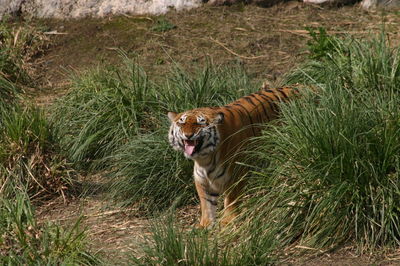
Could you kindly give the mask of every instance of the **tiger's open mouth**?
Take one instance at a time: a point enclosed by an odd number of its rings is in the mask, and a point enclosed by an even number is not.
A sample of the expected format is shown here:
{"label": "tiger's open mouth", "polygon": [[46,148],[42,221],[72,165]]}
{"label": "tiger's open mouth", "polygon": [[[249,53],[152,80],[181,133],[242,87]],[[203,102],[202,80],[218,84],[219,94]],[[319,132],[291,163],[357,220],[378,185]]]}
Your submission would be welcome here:
{"label": "tiger's open mouth", "polygon": [[184,140],[184,151],[187,155],[191,156],[200,149],[202,144],[202,140]]}

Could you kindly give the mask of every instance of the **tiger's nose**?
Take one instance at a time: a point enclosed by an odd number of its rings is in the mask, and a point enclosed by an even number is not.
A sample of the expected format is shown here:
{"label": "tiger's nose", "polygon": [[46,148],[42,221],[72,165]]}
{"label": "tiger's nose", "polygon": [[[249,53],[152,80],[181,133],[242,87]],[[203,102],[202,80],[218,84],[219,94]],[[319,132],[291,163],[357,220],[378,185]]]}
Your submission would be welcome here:
{"label": "tiger's nose", "polygon": [[186,139],[190,140],[193,136],[195,134],[192,133],[190,134],[185,134],[183,135],[187,138]]}

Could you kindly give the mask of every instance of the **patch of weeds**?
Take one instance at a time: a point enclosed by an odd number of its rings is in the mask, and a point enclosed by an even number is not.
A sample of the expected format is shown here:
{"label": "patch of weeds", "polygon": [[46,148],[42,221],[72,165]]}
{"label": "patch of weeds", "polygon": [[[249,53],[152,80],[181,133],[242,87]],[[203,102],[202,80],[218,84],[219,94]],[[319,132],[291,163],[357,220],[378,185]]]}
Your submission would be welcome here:
{"label": "patch of weeds", "polygon": [[225,234],[220,232],[220,229],[212,229],[208,230],[200,229],[187,229],[181,224],[169,213],[159,218],[154,220],[151,230],[151,235],[141,249],[141,257],[132,256],[131,261],[138,265],[230,265],[234,266],[245,265],[269,265],[277,261],[272,254],[274,240],[265,239],[256,227],[253,227],[250,238],[242,239],[238,241],[238,239],[227,238]]}
{"label": "patch of weeds", "polygon": [[167,131],[165,126],[165,129],[151,134],[139,135],[132,139],[118,150],[110,159],[112,162],[113,167],[110,173],[109,191],[109,195],[113,200],[117,200],[124,205],[131,205],[135,203],[145,211],[151,213],[168,208],[175,201],[179,200],[178,207],[193,201],[195,195],[192,177],[192,162],[186,159],[180,154],[174,151],[170,146],[167,139]]}
{"label": "patch of weeds", "polygon": [[310,58],[313,59],[318,59],[324,57],[328,54],[333,52],[335,49],[336,42],[336,38],[334,38],[327,34],[326,29],[322,27],[318,27],[317,32],[314,28],[310,27],[306,27],[306,29],[311,37],[312,39],[307,42],[308,49],[310,52]]}
{"label": "patch of weeds", "polygon": [[371,250],[384,246],[397,247],[400,241],[399,219],[400,185],[400,99],[400,49],[390,47],[383,34],[374,38],[361,40],[347,39],[341,40],[335,39],[336,45],[331,55],[307,62],[302,68],[289,76],[290,82],[298,82],[311,84],[318,89],[314,93],[307,94],[301,99],[282,106],[282,116],[280,124],[271,124],[260,139],[261,144],[255,152],[260,161],[269,161],[270,166],[255,170],[251,179],[253,192],[243,214],[244,226],[241,232],[251,231],[248,226],[256,220],[261,227],[259,232],[266,236],[272,232],[282,247],[296,242],[309,247],[329,249],[353,240],[360,251]]}
{"label": "patch of weeds", "polygon": [[4,197],[13,198],[18,191],[27,192],[32,199],[39,200],[47,199],[59,195],[65,196],[65,192],[71,187],[72,183],[76,176],[74,171],[70,169],[64,159],[57,153],[57,149],[53,142],[51,130],[44,115],[43,111],[35,107],[21,107],[16,105],[12,107],[0,107],[0,127],[1,131],[0,136],[0,176],[1,192]]}
{"label": "patch of weeds", "polygon": [[22,194],[18,194],[14,199],[10,200],[0,199],[0,263],[6,265],[73,265],[95,265],[100,263],[99,259],[88,251],[85,233],[80,227],[80,218],[70,229],[66,230],[60,226],[50,223],[39,225],[35,219],[33,210],[28,198]]}
{"label": "patch of weeds", "polygon": [[165,18],[163,17],[161,17],[157,19],[155,23],[151,29],[152,31],[157,32],[166,32],[168,31],[176,28],[176,25],[173,24]]}
{"label": "patch of weeds", "polygon": [[152,234],[145,245],[142,248],[145,255],[139,258],[132,256],[131,261],[138,265],[229,265],[227,256],[228,248],[222,248],[218,245],[218,241],[214,238],[205,230],[185,230],[182,226],[177,223],[171,214],[170,214],[162,220],[157,218],[151,229]]}
{"label": "patch of weeds", "polygon": [[148,79],[144,71],[132,60],[123,55],[124,68],[105,67],[96,69],[81,75],[73,77],[73,87],[70,93],[58,100],[54,105],[51,116],[51,120],[60,143],[68,158],[78,167],[97,169],[104,169],[108,166],[107,161],[102,161],[125,143],[133,136],[157,128],[157,123],[152,116],[152,111],[158,108],[158,104],[154,95],[155,91],[152,83]]}
{"label": "patch of weeds", "polygon": [[5,21],[0,21],[0,77],[5,78],[9,81],[23,85],[28,85],[32,84],[34,75],[34,66],[30,63],[36,55],[42,52],[48,41],[48,39],[39,28],[31,25],[25,24],[21,26],[10,24]]}

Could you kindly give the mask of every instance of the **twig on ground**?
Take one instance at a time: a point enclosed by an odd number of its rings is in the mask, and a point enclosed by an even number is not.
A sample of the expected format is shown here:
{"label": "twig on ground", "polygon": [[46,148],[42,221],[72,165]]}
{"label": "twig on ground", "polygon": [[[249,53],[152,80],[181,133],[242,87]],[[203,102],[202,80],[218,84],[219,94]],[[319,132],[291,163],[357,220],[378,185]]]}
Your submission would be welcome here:
{"label": "twig on ground", "polygon": [[244,59],[251,60],[262,58],[269,57],[266,55],[256,56],[252,56],[250,57],[241,55],[228,48],[226,45],[217,40],[210,37],[210,39],[216,43],[221,46],[225,49],[232,54],[236,56]]}
{"label": "twig on ground", "polygon": [[15,35],[14,36],[13,47],[15,47],[17,43],[18,38],[21,30],[21,27],[19,27]]}
{"label": "twig on ground", "polygon": [[[290,30],[282,29],[278,29],[273,31],[281,32],[285,32],[294,34],[299,35],[306,37],[312,38],[309,35],[309,31],[305,30]],[[368,34],[371,32],[365,31],[327,31],[328,34]]]}
{"label": "twig on ground", "polygon": [[52,30],[54,31],[43,32],[43,34],[48,35],[66,35],[69,33],[63,32],[59,32],[56,30]]}

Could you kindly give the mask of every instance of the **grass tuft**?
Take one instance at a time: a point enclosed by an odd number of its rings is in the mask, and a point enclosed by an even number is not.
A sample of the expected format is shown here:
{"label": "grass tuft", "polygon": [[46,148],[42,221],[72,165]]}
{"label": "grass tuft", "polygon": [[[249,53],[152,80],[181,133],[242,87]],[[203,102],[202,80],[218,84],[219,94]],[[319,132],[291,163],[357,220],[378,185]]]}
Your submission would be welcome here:
{"label": "grass tuft", "polygon": [[282,118],[279,124],[271,124],[260,139],[261,145],[254,153],[261,162],[270,161],[269,167],[255,169],[251,187],[252,195],[246,204],[247,208],[243,215],[245,222],[241,232],[250,231],[249,226],[255,222],[261,226],[260,231],[266,237],[273,231],[280,247],[295,242],[304,246],[329,249],[350,240],[355,241],[360,250],[376,248],[382,246],[397,246],[400,242],[400,231],[398,225],[400,217],[399,161],[400,147],[400,126],[399,89],[400,83],[399,60],[400,56],[398,48],[391,48],[382,35],[370,40],[334,39],[335,46],[318,59],[306,63],[304,67],[288,76],[288,81],[312,84],[318,92],[309,93],[299,101],[282,106]]}
{"label": "grass tuft", "polygon": [[61,264],[69,264],[90,265],[99,264],[99,258],[88,252],[85,233],[80,227],[80,219],[69,229],[65,230],[56,224],[38,224],[34,216],[32,208],[28,198],[22,194],[18,194],[15,199],[9,200],[0,199],[0,238],[1,242],[0,249],[0,261],[2,264],[15,265],[21,265],[44,264],[48,265]]}
{"label": "grass tuft", "polygon": [[227,249],[221,249],[218,245],[218,241],[214,238],[207,231],[201,230],[187,230],[183,229],[182,225],[178,225],[172,215],[168,215],[164,220],[157,219],[157,223],[154,223],[151,230],[152,234],[143,247],[144,256],[131,258],[132,262],[138,265],[219,265],[228,265]]}
{"label": "grass tuft", "polygon": [[178,264],[187,265],[265,265],[272,264],[276,259],[272,252],[273,242],[258,235],[252,235],[251,239],[246,239],[245,244],[241,240],[235,239],[227,239],[220,233],[214,230],[185,229],[181,224],[179,224],[171,214],[168,213],[160,219],[155,220],[151,229],[151,235],[143,246],[139,256],[136,254],[131,258],[132,262],[138,265],[176,265]]}
{"label": "grass tuft", "polygon": [[70,188],[75,177],[74,171],[70,169],[65,161],[61,156],[57,154],[57,149],[53,142],[51,130],[44,115],[43,111],[35,107],[21,107],[17,104],[12,107],[4,108],[0,109],[1,132],[0,137],[0,184],[1,192],[3,197],[13,197],[20,192],[27,192],[32,200],[41,200],[51,198],[58,195],[65,196],[65,192]]}
{"label": "grass tuft", "polygon": [[158,109],[154,100],[154,89],[141,68],[133,61],[123,56],[125,65],[121,70],[113,67],[99,68],[79,76],[75,75],[72,79],[73,83],[71,92],[62,98],[56,103],[51,116],[51,120],[60,143],[68,158],[78,167],[94,169],[105,169],[108,165],[103,159],[111,154],[132,137],[143,131],[157,127],[149,113],[150,109]]}
{"label": "grass tuft", "polygon": [[158,19],[157,19],[153,26],[152,28],[151,26],[151,30],[155,32],[165,32],[176,28],[176,25],[173,24],[165,18],[161,17]]}
{"label": "grass tuft", "polygon": [[40,54],[48,41],[48,39],[40,28],[30,25],[27,23],[22,26],[16,26],[4,20],[0,22],[0,79],[4,78],[14,83],[21,85],[32,85],[34,81],[35,73],[33,65],[31,60],[38,54]]}
{"label": "grass tuft", "polygon": [[191,162],[172,149],[168,143],[166,130],[161,130],[154,133],[137,136],[125,145],[112,156],[112,163],[114,167],[111,171],[109,185],[109,195],[112,199],[117,200],[124,205],[130,205],[138,202],[138,206],[149,212],[159,211],[170,207],[172,203],[179,199],[179,206],[192,202],[195,194],[192,178],[191,179],[193,166]]}

